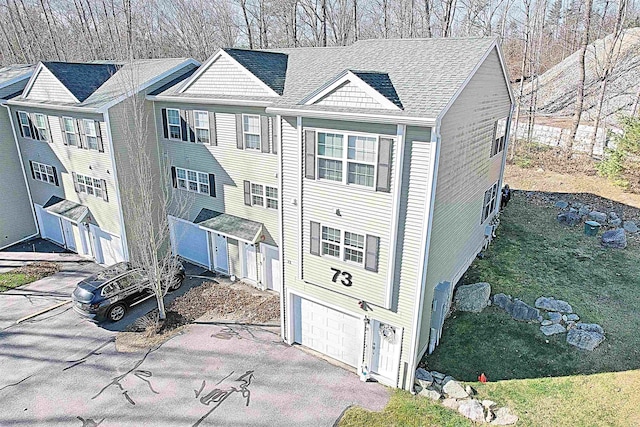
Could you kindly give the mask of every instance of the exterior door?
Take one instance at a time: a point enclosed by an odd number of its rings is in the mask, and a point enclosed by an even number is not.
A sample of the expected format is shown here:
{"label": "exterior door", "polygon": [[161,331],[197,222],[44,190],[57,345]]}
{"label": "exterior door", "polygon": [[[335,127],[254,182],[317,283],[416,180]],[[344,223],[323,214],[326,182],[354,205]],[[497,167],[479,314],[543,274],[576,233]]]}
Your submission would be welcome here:
{"label": "exterior door", "polygon": [[401,342],[400,329],[377,321],[372,321],[372,355],[371,372],[372,372],[388,379],[395,383],[398,371],[398,359]]}
{"label": "exterior door", "polygon": [[74,230],[74,224],[67,220],[61,218],[62,227],[64,235],[65,243],[66,248],[72,251],[77,252],[77,247],[75,235]]}
{"label": "exterior door", "polygon": [[244,243],[244,257],[245,273],[245,277],[257,283],[257,270],[256,249],[255,245]]}
{"label": "exterior door", "polygon": [[269,245],[261,244],[260,249],[264,260],[263,265],[264,270],[263,275],[263,281],[267,289],[275,290],[279,292],[281,287],[280,276],[280,271],[279,252],[278,248]]}
{"label": "exterior door", "polygon": [[359,366],[362,359],[363,337],[363,320],[300,297],[294,298],[295,341],[312,349],[355,367]]}
{"label": "exterior door", "polygon": [[228,251],[227,242],[227,238],[224,236],[216,233],[214,237],[215,245],[215,250],[214,263],[215,269],[228,274],[229,268]]}

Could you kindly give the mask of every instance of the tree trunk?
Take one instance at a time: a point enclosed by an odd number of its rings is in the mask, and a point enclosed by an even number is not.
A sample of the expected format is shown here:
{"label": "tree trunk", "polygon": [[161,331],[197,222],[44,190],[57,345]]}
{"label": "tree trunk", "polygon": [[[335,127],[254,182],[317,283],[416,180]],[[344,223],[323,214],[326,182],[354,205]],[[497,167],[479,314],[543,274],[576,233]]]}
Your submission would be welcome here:
{"label": "tree trunk", "polygon": [[253,38],[252,33],[251,24],[248,16],[246,0],[241,0],[241,6],[245,23],[247,31],[247,35],[249,44],[249,48],[252,49],[254,48]]}
{"label": "tree trunk", "polygon": [[529,1],[525,1],[525,37],[523,49],[523,53],[520,70],[521,77],[518,96],[516,102],[516,108],[515,119],[513,122],[515,131],[510,155],[510,159],[513,160],[515,155],[515,150],[518,143],[518,139],[517,136],[519,124],[522,99],[523,98],[525,74],[528,61],[529,51],[530,27],[530,7],[531,5]]}
{"label": "tree trunk", "polygon": [[578,86],[576,96],[576,105],[572,127],[571,133],[567,145],[567,156],[570,157],[571,155],[582,113],[584,101],[584,90],[586,75],[586,53],[589,41],[591,15],[593,0],[586,0],[585,25],[585,30],[579,55],[579,75]]}
{"label": "tree trunk", "polygon": [[327,46],[327,3],[326,5],[327,0],[322,0],[322,46],[325,47]]}

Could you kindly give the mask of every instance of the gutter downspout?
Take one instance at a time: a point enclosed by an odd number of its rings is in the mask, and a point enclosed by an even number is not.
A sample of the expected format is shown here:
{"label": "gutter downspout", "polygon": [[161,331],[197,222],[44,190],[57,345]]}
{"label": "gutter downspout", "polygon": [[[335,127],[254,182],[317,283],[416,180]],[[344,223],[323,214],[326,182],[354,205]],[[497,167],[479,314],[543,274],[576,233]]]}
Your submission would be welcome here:
{"label": "gutter downspout", "polygon": [[409,379],[409,387],[412,394],[413,392],[413,384],[415,380],[415,372],[419,361],[417,360],[419,351],[418,344],[420,333],[422,317],[424,310],[424,300],[430,247],[432,231],[432,227],[438,176],[441,141],[440,129],[441,127],[441,116],[436,121],[436,126],[432,128],[432,142],[435,142],[435,151],[432,157],[432,177],[430,189],[430,195],[427,226],[423,236],[425,244],[424,248],[421,272],[420,286],[416,292],[417,310],[414,319],[415,319],[412,337],[410,370]]}
{"label": "gutter downspout", "polygon": [[22,171],[22,173],[28,196],[30,204],[32,215],[36,229],[36,233],[30,237],[40,234],[39,224],[38,223],[34,205],[29,185],[26,174],[23,160],[19,144],[11,111],[10,106],[4,102],[0,104],[7,109],[8,114],[11,125],[13,135]]}
{"label": "gutter downspout", "polygon": [[121,239],[123,247],[124,257],[126,261],[130,261],[130,257],[126,231],[125,227],[119,183],[115,158],[115,149],[113,141],[109,112],[105,111],[103,115],[105,122],[108,137],[110,145],[110,156],[112,164],[114,184],[116,192],[116,199],[118,206],[119,217],[121,226]]}
{"label": "gutter downspout", "polygon": [[501,165],[501,169],[498,188],[498,192],[497,207],[500,211],[502,196],[502,192],[501,190],[503,186],[504,176],[504,172],[506,167],[506,163],[508,150],[510,139],[511,123],[513,115],[515,108],[515,104],[511,104],[508,120],[505,132],[506,134],[505,139],[505,146],[503,150],[503,157]]}

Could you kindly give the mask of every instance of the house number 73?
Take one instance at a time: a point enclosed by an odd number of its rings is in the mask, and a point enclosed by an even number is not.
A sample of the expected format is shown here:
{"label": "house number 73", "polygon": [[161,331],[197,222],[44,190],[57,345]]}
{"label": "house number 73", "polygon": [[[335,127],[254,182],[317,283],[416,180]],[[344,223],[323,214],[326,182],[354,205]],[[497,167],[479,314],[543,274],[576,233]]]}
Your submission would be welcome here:
{"label": "house number 73", "polygon": [[352,277],[351,273],[344,271],[342,271],[332,267],[331,269],[334,273],[332,280],[332,282],[337,283],[338,283],[339,278],[341,284],[348,287],[353,285],[352,284]]}

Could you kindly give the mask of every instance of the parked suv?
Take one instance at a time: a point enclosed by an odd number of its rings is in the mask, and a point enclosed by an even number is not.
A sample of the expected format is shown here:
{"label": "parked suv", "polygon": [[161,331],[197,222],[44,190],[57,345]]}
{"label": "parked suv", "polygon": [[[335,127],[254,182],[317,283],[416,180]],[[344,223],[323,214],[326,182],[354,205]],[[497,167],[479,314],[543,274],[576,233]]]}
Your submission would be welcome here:
{"label": "parked suv", "polygon": [[[122,262],[111,266],[100,272],[78,283],[72,295],[73,307],[76,312],[95,321],[107,319],[114,322],[121,320],[125,315],[128,309],[146,300],[154,297],[154,291],[148,287],[148,279],[142,270],[138,268],[132,268],[128,262]],[[169,286],[169,291],[173,291],[181,287],[186,276],[184,266],[176,258],[177,268]]]}

